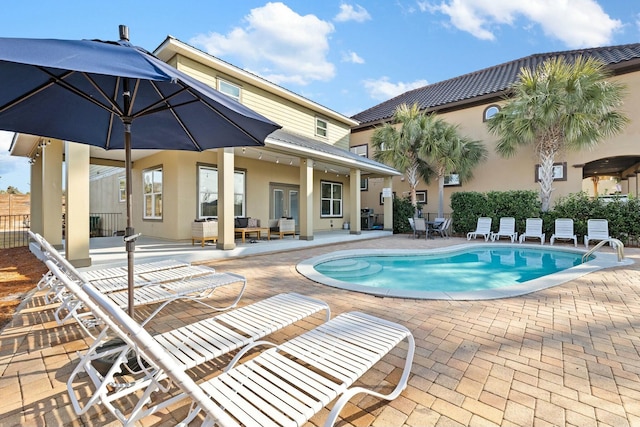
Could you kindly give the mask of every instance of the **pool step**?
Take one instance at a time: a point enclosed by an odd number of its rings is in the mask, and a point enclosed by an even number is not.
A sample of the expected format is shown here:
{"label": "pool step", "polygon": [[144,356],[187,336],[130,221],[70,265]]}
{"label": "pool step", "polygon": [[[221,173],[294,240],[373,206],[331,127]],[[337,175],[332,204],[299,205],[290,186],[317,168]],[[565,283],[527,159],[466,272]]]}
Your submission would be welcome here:
{"label": "pool step", "polygon": [[334,277],[339,276],[342,278],[359,277],[377,274],[383,269],[382,265],[362,260],[355,258],[357,259],[343,259],[326,262],[315,267],[320,272],[324,274],[332,274]]}

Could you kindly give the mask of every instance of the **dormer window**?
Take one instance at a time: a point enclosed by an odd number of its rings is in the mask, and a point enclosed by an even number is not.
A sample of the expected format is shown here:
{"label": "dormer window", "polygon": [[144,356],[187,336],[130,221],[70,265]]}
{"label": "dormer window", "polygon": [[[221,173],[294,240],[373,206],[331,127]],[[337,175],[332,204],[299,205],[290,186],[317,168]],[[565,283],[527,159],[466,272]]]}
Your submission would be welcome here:
{"label": "dormer window", "polygon": [[240,102],[241,88],[233,84],[223,80],[218,80],[218,90],[223,93],[231,97]]}
{"label": "dormer window", "polygon": [[316,117],[315,131],[315,135],[321,137],[326,138],[328,134],[328,124],[326,120]]}

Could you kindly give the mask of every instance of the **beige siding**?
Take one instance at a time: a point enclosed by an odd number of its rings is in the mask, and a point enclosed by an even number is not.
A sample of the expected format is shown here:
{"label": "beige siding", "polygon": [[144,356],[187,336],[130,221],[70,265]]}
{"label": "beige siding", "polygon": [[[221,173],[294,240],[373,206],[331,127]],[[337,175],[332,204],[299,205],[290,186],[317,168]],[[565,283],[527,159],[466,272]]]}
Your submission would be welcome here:
{"label": "beige siding", "polygon": [[[348,149],[350,128],[346,125],[327,118],[312,110],[298,105],[291,101],[283,98],[214,70],[188,58],[180,57],[178,61],[180,70],[217,89],[216,79],[222,79],[241,87],[241,102],[248,107],[282,126],[285,130],[337,146],[344,149]],[[328,121],[328,133],[327,138],[317,137],[315,133],[315,122],[316,116]]]}
{"label": "beige siding", "polygon": [[[441,117],[451,123],[459,125],[462,134],[484,142],[489,153],[488,159],[475,170],[473,180],[460,186],[452,187],[445,187],[445,213],[451,212],[450,203],[451,194],[458,191],[475,191],[484,192],[492,190],[504,191],[509,190],[539,190],[539,184],[535,182],[535,165],[539,162],[531,147],[521,147],[514,158],[504,159],[495,152],[496,138],[488,133],[486,125],[482,119],[485,108],[494,102],[488,104],[442,114]],[[565,152],[556,158],[556,162],[567,162],[567,181],[554,181],[554,191],[552,195],[552,204],[559,198],[591,186],[590,179],[582,181],[582,165],[591,161],[613,156],[636,155],[640,153],[637,142],[640,138],[640,97],[628,95],[625,100],[624,110],[632,121],[622,134],[601,143],[594,149],[575,152]],[[378,199],[382,186],[382,180],[369,180],[369,191],[362,192],[362,207],[374,207],[376,213],[383,213]],[[433,182],[428,185],[422,182],[418,186],[418,190],[427,190],[427,203],[423,211],[433,213],[438,211],[438,191],[437,182]],[[629,94],[640,92],[640,71],[618,77],[619,80],[627,84]],[[351,146],[369,144],[373,129],[351,133]],[[394,178],[393,186],[397,196],[401,197],[409,194],[409,185],[398,178]],[[373,149],[369,146],[369,157],[373,158]]]}

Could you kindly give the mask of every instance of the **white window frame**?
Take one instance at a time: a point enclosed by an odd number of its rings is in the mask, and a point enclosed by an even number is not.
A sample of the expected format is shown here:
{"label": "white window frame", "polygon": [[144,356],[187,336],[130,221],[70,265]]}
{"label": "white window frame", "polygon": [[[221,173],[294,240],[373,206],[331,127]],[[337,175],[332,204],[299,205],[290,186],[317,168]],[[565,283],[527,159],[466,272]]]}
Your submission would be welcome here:
{"label": "white window frame", "polygon": [[119,198],[119,202],[126,202],[126,177],[119,177],[118,186]]}
{"label": "white window frame", "polygon": [[361,157],[368,158],[368,144],[361,144],[363,145],[358,145],[350,147],[350,151],[355,154]]}
{"label": "white window frame", "polygon": [[[198,164],[197,171],[197,216],[199,219],[206,218],[218,218],[218,215],[203,215],[202,204],[202,196],[203,192],[201,176],[201,171],[206,171],[215,174],[215,185],[205,193],[212,195],[212,200],[218,200],[217,176],[218,170],[216,166],[204,164]],[[244,217],[246,212],[246,171],[237,168],[234,172],[234,217]],[[240,207],[238,211],[238,206]]]}
{"label": "white window frame", "polygon": [[[162,166],[157,167],[144,170],[142,174],[143,212],[143,219],[151,219],[155,220],[162,219],[163,191],[163,183],[164,179]],[[157,173],[159,173],[161,178],[160,185],[160,191],[157,191],[155,179]],[[149,200],[151,204],[150,214],[147,214]],[[159,202],[160,212],[157,212],[157,206],[158,196],[159,198]],[[151,178],[150,186],[147,188],[148,177]]]}
{"label": "white window frame", "polygon": [[322,118],[316,116],[315,121],[315,135],[324,138],[328,138],[328,121]]}
{"label": "white window frame", "polygon": [[496,114],[500,111],[500,106],[493,104],[495,105],[491,105],[486,108],[485,109],[483,113],[483,122],[485,122],[489,120]]}
{"label": "white window frame", "polygon": [[[320,204],[321,214],[321,218],[334,218],[343,216],[343,199],[344,195],[342,183],[327,181],[321,181],[320,196],[321,197]],[[335,187],[340,189],[340,195],[339,199],[334,197],[334,191]],[[329,197],[324,197],[325,192],[323,191],[325,186],[329,186]],[[328,212],[324,210],[324,205],[325,201],[329,203],[329,208]],[[336,213],[336,205],[338,209]]]}
{"label": "white window frame", "polygon": [[[240,86],[234,84],[222,79],[218,79],[218,90],[222,93],[238,101],[239,103],[241,100],[241,95],[242,91]],[[230,88],[237,90],[237,95],[230,93],[226,90],[227,87]]]}

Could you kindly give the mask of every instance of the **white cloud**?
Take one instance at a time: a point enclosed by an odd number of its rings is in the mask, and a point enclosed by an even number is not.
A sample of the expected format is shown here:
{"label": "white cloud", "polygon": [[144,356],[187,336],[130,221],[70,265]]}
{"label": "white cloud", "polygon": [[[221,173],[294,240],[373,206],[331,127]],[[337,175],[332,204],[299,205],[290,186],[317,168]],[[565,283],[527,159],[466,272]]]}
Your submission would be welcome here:
{"label": "white cloud", "polygon": [[256,73],[277,84],[290,83],[304,85],[314,81],[327,81],[335,76],[335,66],[326,59],[329,48],[328,38],[334,30],[333,24],[322,20],[313,15],[299,15],[283,3],[277,2],[253,9],[244,19],[244,26],[235,28],[226,34],[213,33],[197,36],[190,40],[192,44],[203,47],[207,52],[215,56],[227,56],[237,58]]}
{"label": "white cloud", "polygon": [[425,86],[429,83],[425,80],[418,80],[411,82],[398,82],[394,83],[389,81],[387,76],[377,79],[369,79],[364,81],[363,84],[370,97],[377,100],[387,100],[410,90]]}
{"label": "white cloud", "polygon": [[354,6],[346,4],[340,4],[340,11],[337,16],[333,19],[338,22],[344,22],[352,20],[358,22],[363,22],[371,19],[370,15],[366,9],[359,5]]}
{"label": "white cloud", "polygon": [[343,52],[342,55],[342,62],[348,62],[356,64],[364,64],[365,62],[363,58],[362,58],[356,53],[352,51],[347,51],[349,52]]}
{"label": "white cloud", "polygon": [[437,4],[429,2],[422,2],[418,4],[421,11],[444,14],[449,16],[451,24],[460,30],[465,31],[482,40],[495,40],[495,29],[502,25],[513,26],[518,19],[524,19],[540,26],[547,37],[558,39],[571,48],[602,46],[611,42],[614,33],[622,28],[621,20],[612,19],[595,0],[574,0],[570,1],[547,0],[525,1],[501,0],[446,0]]}

